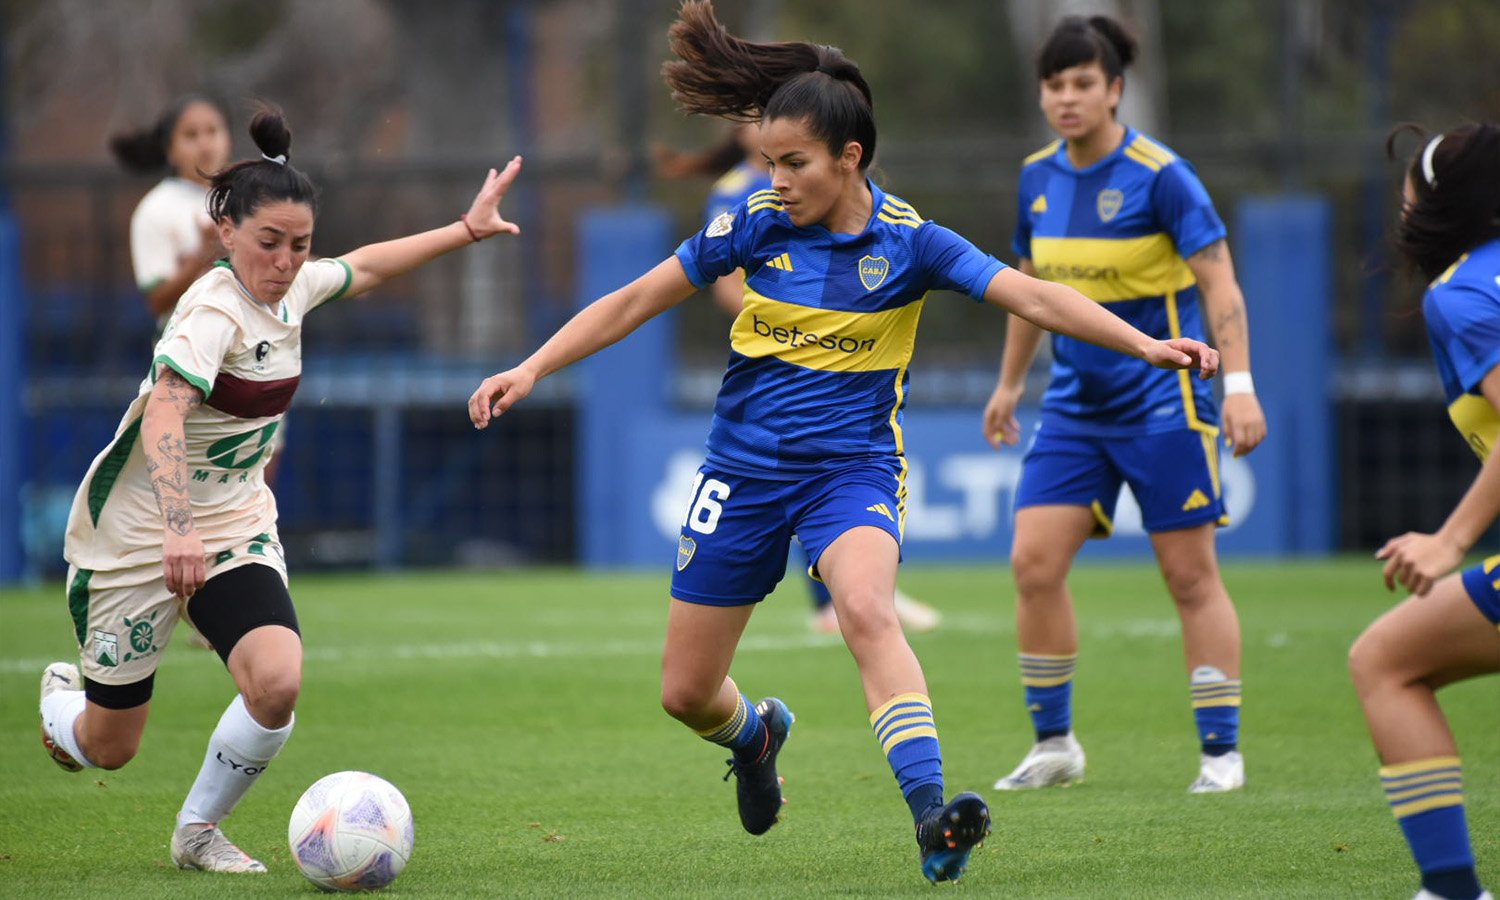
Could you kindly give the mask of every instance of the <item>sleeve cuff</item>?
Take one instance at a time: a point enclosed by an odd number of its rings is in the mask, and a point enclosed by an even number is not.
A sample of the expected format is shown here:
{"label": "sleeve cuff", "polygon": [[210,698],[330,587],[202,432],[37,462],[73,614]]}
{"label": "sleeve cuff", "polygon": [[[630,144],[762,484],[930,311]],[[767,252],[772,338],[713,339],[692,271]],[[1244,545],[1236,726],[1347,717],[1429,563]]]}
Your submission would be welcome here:
{"label": "sleeve cuff", "polygon": [[342,286],[328,298],[326,302],[331,302],[340,299],[346,294],[352,283],[352,269],[347,262],[341,258],[335,257],[334,261],[343,267],[345,276]]}
{"label": "sleeve cuff", "polygon": [[971,287],[969,296],[976,301],[983,302],[985,292],[991,282],[998,273],[1009,266],[997,259],[992,258],[989,265],[985,267],[981,275]]}
{"label": "sleeve cuff", "polygon": [[201,377],[192,373],[167,355],[163,354],[157,356],[153,361],[152,382],[156,382],[156,366],[165,365],[172,369],[187,381],[202,392],[205,401],[209,396],[213,387]]}
{"label": "sleeve cuff", "polygon": [[703,289],[708,283],[697,263],[688,256],[679,248],[675,254],[690,282],[698,289]]}

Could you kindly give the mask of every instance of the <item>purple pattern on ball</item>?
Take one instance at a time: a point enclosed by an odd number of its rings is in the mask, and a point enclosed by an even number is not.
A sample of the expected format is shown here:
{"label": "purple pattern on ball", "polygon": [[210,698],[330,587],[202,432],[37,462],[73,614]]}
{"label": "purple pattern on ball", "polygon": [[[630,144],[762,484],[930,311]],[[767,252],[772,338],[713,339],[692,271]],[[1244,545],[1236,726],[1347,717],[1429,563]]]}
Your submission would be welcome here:
{"label": "purple pattern on ball", "polygon": [[388,852],[380,852],[367,866],[352,886],[363,889],[383,887],[393,881],[397,874],[392,865],[392,854]]}
{"label": "purple pattern on ball", "polygon": [[322,828],[315,828],[300,840],[296,848],[296,855],[299,863],[305,867],[331,874],[337,870],[337,863],[334,857],[329,833]]}
{"label": "purple pattern on ball", "polygon": [[371,793],[365,793],[355,804],[344,811],[341,819],[345,824],[358,825],[373,830],[388,830],[389,826],[384,812],[375,796]]}

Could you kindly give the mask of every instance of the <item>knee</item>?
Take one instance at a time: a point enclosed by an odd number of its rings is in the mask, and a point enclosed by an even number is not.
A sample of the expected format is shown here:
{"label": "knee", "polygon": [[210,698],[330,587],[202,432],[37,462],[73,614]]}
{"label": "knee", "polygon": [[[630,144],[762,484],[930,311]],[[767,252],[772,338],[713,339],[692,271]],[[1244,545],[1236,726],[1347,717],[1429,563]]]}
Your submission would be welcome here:
{"label": "knee", "polygon": [[274,728],[283,726],[290,721],[300,693],[300,677],[298,673],[281,671],[255,676],[243,694],[246,706],[253,718],[263,725]]}
{"label": "knee", "polygon": [[1227,595],[1222,586],[1216,567],[1210,566],[1175,567],[1162,573],[1168,592],[1179,607],[1194,608],[1214,602],[1222,596],[1227,600]]}
{"label": "knee", "polygon": [[681,721],[693,718],[710,704],[717,694],[717,689],[710,690],[698,685],[663,679],[661,695],[661,704],[664,711],[673,718]]}
{"label": "knee", "polygon": [[1373,627],[1363,633],[1353,642],[1348,655],[1348,665],[1351,678],[1358,694],[1364,696],[1373,691],[1382,680],[1391,674],[1391,668],[1378,632]]}
{"label": "knee", "polygon": [[868,587],[861,587],[844,595],[839,606],[839,624],[847,645],[853,646],[876,641],[893,634],[900,634],[901,630],[894,606],[893,595]]}
{"label": "knee", "polygon": [[1066,576],[1067,564],[1039,545],[1017,541],[1013,546],[1010,561],[1013,578],[1017,586],[1019,603],[1042,598],[1056,592],[1061,586]]}

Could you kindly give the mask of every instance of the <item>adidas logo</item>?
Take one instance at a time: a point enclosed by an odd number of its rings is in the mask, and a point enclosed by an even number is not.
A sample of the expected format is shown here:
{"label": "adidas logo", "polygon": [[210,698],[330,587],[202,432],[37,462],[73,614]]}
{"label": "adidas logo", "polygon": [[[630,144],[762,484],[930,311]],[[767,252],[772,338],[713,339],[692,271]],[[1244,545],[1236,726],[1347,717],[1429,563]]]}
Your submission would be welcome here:
{"label": "adidas logo", "polygon": [[788,253],[784,253],[779,256],[773,258],[767,261],[765,265],[784,271],[793,271],[793,266]]}
{"label": "adidas logo", "polygon": [[882,503],[878,503],[870,506],[865,509],[868,511],[874,512],[883,516],[894,523],[894,517],[886,504]]}
{"label": "adidas logo", "polygon": [[1047,211],[1047,204],[1045,194],[1038,196],[1033,202],[1030,207],[1030,212],[1035,213],[1042,213]]}
{"label": "adidas logo", "polygon": [[1199,509],[1208,506],[1210,502],[1203,492],[1199,489],[1194,489],[1187,499],[1182,505],[1181,510],[1188,511]]}

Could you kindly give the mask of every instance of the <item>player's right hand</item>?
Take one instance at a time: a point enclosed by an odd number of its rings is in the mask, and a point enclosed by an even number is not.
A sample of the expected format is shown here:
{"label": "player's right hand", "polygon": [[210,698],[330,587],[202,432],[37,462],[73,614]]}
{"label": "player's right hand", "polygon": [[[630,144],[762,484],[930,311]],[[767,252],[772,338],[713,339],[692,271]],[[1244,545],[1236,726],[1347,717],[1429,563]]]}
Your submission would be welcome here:
{"label": "player's right hand", "polygon": [[982,424],[984,437],[991,447],[997,449],[1002,445],[1016,445],[1020,439],[1020,428],[1015,413],[1025,387],[1011,388],[999,383],[987,403],[983,413]]}
{"label": "player's right hand", "polygon": [[535,376],[523,368],[515,368],[491,376],[485,379],[471,396],[468,403],[470,418],[476,429],[485,429],[492,419],[500,416],[530,393],[536,381]]}
{"label": "player's right hand", "polygon": [[186,601],[206,582],[206,561],[203,543],[196,530],[191,530],[186,534],[179,534],[169,528],[164,531],[163,552],[163,565],[165,586],[174,595]]}

